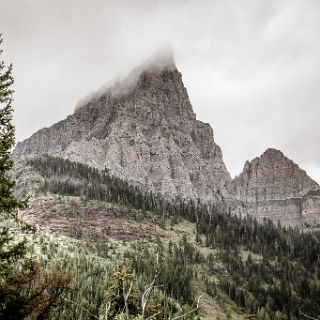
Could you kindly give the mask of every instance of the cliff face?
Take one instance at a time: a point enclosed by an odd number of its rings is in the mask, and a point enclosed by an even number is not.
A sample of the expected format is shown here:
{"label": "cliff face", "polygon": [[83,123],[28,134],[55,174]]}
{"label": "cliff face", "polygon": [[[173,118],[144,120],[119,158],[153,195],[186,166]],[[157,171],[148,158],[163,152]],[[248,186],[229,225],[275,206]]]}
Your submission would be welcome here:
{"label": "cliff face", "polygon": [[29,156],[44,154],[61,157],[80,162],[102,169],[106,167],[113,174],[125,179],[134,184],[144,186],[153,191],[172,197],[177,196],[196,199],[220,201],[229,197],[228,186],[231,180],[224,164],[220,147],[215,143],[210,125],[197,120],[192,108],[187,91],[183,84],[181,75],[177,69],[172,58],[168,56],[159,60],[149,62],[145,65],[134,70],[128,78],[90,99],[83,105],[78,107],[74,113],[51,127],[40,130],[24,141],[17,144],[13,154],[13,159],[22,159]]}
{"label": "cliff face", "polygon": [[267,149],[261,156],[254,159],[250,162],[246,162],[242,173],[232,181],[230,189],[238,203],[233,209],[234,213],[250,214],[260,218],[269,218],[275,221],[280,220],[282,224],[287,225],[303,227],[307,225],[316,225],[320,223],[320,200],[319,185],[307,175],[305,171],[299,168],[299,166],[283,155],[281,151],[273,149]]}
{"label": "cliff face", "polygon": [[266,217],[275,221],[279,220],[285,225],[300,226],[320,226],[320,193],[319,185],[294,163],[277,150],[269,149],[259,157],[245,164],[243,172],[232,181],[223,161],[221,149],[215,142],[210,125],[197,120],[189,99],[187,91],[183,84],[181,74],[177,69],[171,55],[166,54],[148,61],[143,65],[133,70],[125,80],[115,84],[79,104],[72,115],[48,128],[41,129],[23,142],[18,143],[13,153],[13,159],[19,159],[44,154],[56,156],[83,163],[101,169],[108,168],[111,173],[134,184],[169,197],[181,197],[223,203],[232,213],[245,215],[250,214],[260,219]]}
{"label": "cliff face", "polygon": [[246,162],[242,173],[234,179],[233,184],[236,198],[245,202],[255,202],[270,200],[282,200],[290,198],[300,197],[310,190],[320,186],[308,176],[304,170],[300,169],[298,165],[283,155],[281,151],[274,149],[267,149],[261,156],[254,159],[250,162]]}

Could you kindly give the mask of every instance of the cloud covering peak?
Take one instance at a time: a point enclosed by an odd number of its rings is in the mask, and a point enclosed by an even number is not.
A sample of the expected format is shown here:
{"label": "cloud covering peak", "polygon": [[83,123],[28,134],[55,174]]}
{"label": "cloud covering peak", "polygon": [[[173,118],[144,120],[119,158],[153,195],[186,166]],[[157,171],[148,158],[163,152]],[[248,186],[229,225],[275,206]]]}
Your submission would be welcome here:
{"label": "cloud covering peak", "polygon": [[238,0],[216,1],[178,0],[174,1],[160,0],[87,1],[71,0],[62,2],[25,0],[0,0],[0,29],[4,35],[4,51],[6,61],[14,63],[15,86],[15,122],[17,126],[17,140],[22,140],[37,129],[51,124],[71,113],[79,98],[114,77],[121,79],[135,66],[153,53],[162,43],[168,43],[173,49],[176,63],[183,76],[194,109],[199,119],[210,123],[214,129],[217,142],[221,145],[227,165],[233,175],[240,172],[245,161],[254,157],[270,146],[281,150],[290,158],[294,159],[320,182],[320,137],[319,126],[320,110],[319,106],[320,96],[320,44],[319,40],[320,18],[320,0]]}
{"label": "cloud covering peak", "polygon": [[104,94],[108,93],[114,98],[116,98],[128,94],[136,85],[140,76],[144,72],[160,72],[165,69],[172,70],[176,70],[176,67],[172,48],[168,45],[163,45],[157,50],[147,59],[131,70],[129,74],[122,78],[119,76],[110,80],[103,85],[98,89],[91,92],[78,101],[75,107],[75,111],[76,111],[85,106],[90,102],[98,99]]}

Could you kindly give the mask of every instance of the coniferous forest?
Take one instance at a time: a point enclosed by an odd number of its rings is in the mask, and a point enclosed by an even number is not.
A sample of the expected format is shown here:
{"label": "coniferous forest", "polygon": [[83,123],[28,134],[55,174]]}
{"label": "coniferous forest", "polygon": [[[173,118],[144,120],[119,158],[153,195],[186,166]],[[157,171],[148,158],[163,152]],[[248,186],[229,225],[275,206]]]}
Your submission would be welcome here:
{"label": "coniferous forest", "polygon": [[[239,217],[221,212],[212,205],[180,200],[169,200],[132,186],[118,178],[110,176],[107,170],[101,172],[85,165],[47,156],[28,160],[28,165],[33,167],[45,179],[38,191],[43,193],[50,192],[111,202],[154,213],[159,217],[158,224],[163,223],[162,219],[172,217],[176,222],[183,218],[195,224],[196,238],[201,245],[212,249],[215,254],[202,255],[185,239],[177,246],[171,244],[167,249],[158,244],[157,251],[160,256],[162,273],[160,282],[164,284],[163,291],[170,297],[190,306],[195,302],[191,281],[195,277],[193,265],[199,264],[204,266],[209,273],[217,275],[218,281],[212,285],[208,284],[208,291],[214,295],[219,289],[236,303],[240,309],[258,319],[301,319],[305,314],[316,319],[320,313],[320,232],[304,233],[296,229],[278,227],[270,221],[259,222],[251,217]],[[131,269],[151,280],[157,269],[154,256],[146,249],[125,253],[126,260]],[[170,276],[174,273],[174,280],[170,280]],[[217,265],[217,261],[222,262],[223,266]]]}

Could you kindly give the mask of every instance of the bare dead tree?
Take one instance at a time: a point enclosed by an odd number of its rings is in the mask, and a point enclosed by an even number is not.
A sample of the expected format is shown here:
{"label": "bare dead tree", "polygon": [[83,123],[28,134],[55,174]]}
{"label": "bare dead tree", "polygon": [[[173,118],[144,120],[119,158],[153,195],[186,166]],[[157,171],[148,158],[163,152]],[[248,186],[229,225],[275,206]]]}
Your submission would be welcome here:
{"label": "bare dead tree", "polygon": [[[145,312],[147,304],[148,304],[149,298],[155,286],[155,282],[159,274],[159,271],[155,276],[149,287],[146,289],[142,295],[141,301],[142,311],[142,320],[143,320],[145,316]],[[151,317],[147,318],[150,319],[150,318]]]}
{"label": "bare dead tree", "polygon": [[[201,295],[200,295],[197,302],[196,308],[193,309],[183,314],[173,318],[169,318],[169,320],[175,320],[180,319],[186,316],[199,310],[200,306],[200,303]],[[160,311],[151,316],[145,319],[146,320],[150,320],[154,318],[161,313]],[[143,316],[142,319],[144,319]],[[315,319],[313,320],[318,320],[316,319]],[[148,290],[150,287],[147,289]]]}
{"label": "bare dead tree", "polygon": [[308,319],[315,320],[317,320],[317,318],[312,317],[308,315],[303,312],[302,311],[298,306],[299,312],[302,316],[303,316]]}
{"label": "bare dead tree", "polygon": [[145,320],[149,320],[153,319],[162,312],[160,311],[151,316],[145,319]]}
{"label": "bare dead tree", "polygon": [[193,309],[183,314],[173,318],[169,319],[170,320],[175,320],[180,319],[184,317],[189,314],[193,313],[199,310],[200,307],[200,303],[201,295],[200,295],[197,302],[196,308]]}
{"label": "bare dead tree", "polygon": [[130,318],[128,303],[128,299],[130,295],[133,285],[133,282],[131,282],[129,288],[127,292],[126,291],[125,285],[125,281],[122,282],[123,295],[125,307],[126,315],[126,319],[129,320]]}
{"label": "bare dead tree", "polygon": [[110,301],[106,303],[105,310],[105,320],[108,320],[108,313],[110,309],[111,305],[111,302]]}

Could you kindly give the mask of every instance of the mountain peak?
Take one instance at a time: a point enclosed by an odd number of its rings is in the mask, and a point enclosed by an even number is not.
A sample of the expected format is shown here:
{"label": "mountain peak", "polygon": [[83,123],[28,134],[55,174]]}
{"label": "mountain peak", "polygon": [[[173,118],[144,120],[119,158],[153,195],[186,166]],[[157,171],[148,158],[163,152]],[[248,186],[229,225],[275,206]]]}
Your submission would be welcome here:
{"label": "mountain peak", "polygon": [[210,126],[197,120],[181,75],[175,65],[172,51],[167,48],[162,48],[130,73],[124,80],[106,88],[100,95],[93,96],[78,108],[74,114],[44,130],[40,130],[22,143],[18,143],[13,153],[14,159],[37,155],[46,154],[84,163],[99,169],[108,168],[112,174],[154,192],[173,197],[200,199],[204,201],[221,200],[228,197],[227,186],[231,179],[223,161],[221,149],[214,141],[213,132]]}
{"label": "mountain peak", "polygon": [[113,98],[118,99],[131,93],[139,87],[140,89],[145,87],[147,83],[155,87],[158,87],[163,84],[161,80],[166,72],[167,75],[168,73],[176,77],[170,77],[176,79],[183,86],[181,75],[176,66],[173,52],[170,46],[164,46],[160,48],[147,59],[139,65],[131,70],[127,76],[121,79],[117,78],[109,81],[102,86],[97,90],[92,92],[81,99],[80,99],[76,105],[75,110],[76,111],[91,103],[95,103],[103,96],[107,96],[112,99]]}
{"label": "mountain peak", "polygon": [[176,66],[172,49],[169,47],[162,47],[142,63],[133,69],[124,80],[117,85],[122,88],[130,88],[131,91],[137,87],[143,87],[147,83],[156,87],[159,87],[159,84],[163,86],[163,80],[164,76],[168,80],[171,78],[167,76],[170,74],[172,79],[172,75],[176,75],[175,79],[179,81],[181,86],[183,86],[181,75]]}
{"label": "mountain peak", "polygon": [[[284,155],[282,151],[272,148],[268,148],[260,157],[256,157],[251,162],[247,161],[241,174],[234,179],[232,183],[233,194],[237,200],[244,204],[236,209],[237,214],[240,207],[240,213],[245,214],[252,214],[261,219],[264,217],[275,220],[281,219],[284,224],[299,225],[305,220],[301,217],[303,209],[306,205],[305,201],[309,201],[313,205],[308,204],[308,212],[318,211],[316,202],[312,199],[305,200],[304,196],[313,190],[319,189],[319,185],[307,175],[308,174],[294,162]],[[288,216],[290,216],[290,221],[288,222]]]}
{"label": "mountain peak", "polygon": [[262,157],[268,155],[277,155],[284,156],[284,155],[282,151],[274,148],[268,148],[268,150],[267,148],[261,156]]}
{"label": "mountain peak", "polygon": [[245,176],[249,175],[251,179],[259,180],[260,179],[264,179],[271,180],[275,182],[283,181],[288,184],[290,189],[290,184],[295,185],[303,182],[303,187],[297,189],[297,194],[309,186],[315,187],[317,183],[309,177],[305,171],[299,167],[299,165],[289,158],[280,150],[273,148],[269,148],[262,153],[260,157],[257,157],[250,161],[246,161],[243,172],[235,179],[241,179]]}

